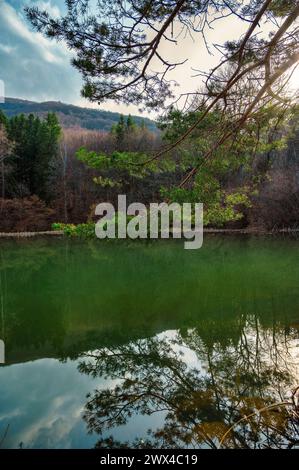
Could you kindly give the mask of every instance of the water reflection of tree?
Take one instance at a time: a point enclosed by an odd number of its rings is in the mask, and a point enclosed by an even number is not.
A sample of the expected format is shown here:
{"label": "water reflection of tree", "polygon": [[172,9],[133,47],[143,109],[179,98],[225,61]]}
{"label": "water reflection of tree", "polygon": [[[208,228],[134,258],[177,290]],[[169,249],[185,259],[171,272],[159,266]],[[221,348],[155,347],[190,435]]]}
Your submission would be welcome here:
{"label": "water reflection of tree", "polygon": [[[81,360],[80,371],[93,376],[103,376],[116,380],[116,385],[110,388],[94,391],[88,398],[84,415],[89,431],[98,433],[101,437],[96,446],[113,448],[118,446],[167,448],[182,447],[217,447],[223,435],[229,430],[222,446],[247,448],[296,446],[299,438],[298,417],[290,412],[290,407],[284,406],[271,408],[259,413],[255,412],[285,398],[295,384],[296,374],[292,352],[295,331],[287,333],[276,325],[264,330],[254,318],[242,328],[240,341],[234,343],[206,342],[197,329],[177,333],[170,338],[161,336],[149,339],[144,339],[113,349],[103,349],[90,354]],[[149,430],[147,436],[132,442],[116,442],[112,437],[104,438],[108,431],[119,425],[126,424],[134,414],[150,415],[159,412],[163,414],[163,424],[159,429]],[[253,413],[251,418],[243,419]]]}

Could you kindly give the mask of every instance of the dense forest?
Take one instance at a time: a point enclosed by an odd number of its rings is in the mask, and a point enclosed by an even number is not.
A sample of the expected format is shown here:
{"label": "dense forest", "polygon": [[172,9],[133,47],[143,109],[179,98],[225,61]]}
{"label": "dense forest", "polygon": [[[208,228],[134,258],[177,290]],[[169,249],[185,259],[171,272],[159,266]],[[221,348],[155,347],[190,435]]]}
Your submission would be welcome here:
{"label": "dense forest", "polygon": [[53,223],[80,224],[94,221],[94,206],[102,201],[116,203],[118,194],[127,194],[129,201],[149,202],[168,200],[181,202],[186,200],[203,202],[205,210],[205,225],[211,227],[238,228],[251,228],[266,230],[299,226],[299,203],[298,110],[296,106],[284,110],[283,116],[271,105],[261,110],[255,123],[250,125],[243,134],[237,145],[231,141],[219,151],[217,156],[209,166],[202,169],[198,176],[196,185],[191,188],[180,188],[179,184],[185,172],[205,149],[212,145],[223,119],[220,110],[211,111],[208,118],[180,148],[172,150],[160,163],[153,162],[145,167],[139,165],[149,154],[174,141],[181,132],[198,119],[198,110],[184,115],[177,110],[172,110],[159,121],[160,133],[150,131],[142,120],[138,126],[132,117],[120,116],[118,123],[112,126],[109,132],[93,131],[77,127],[71,128],[62,128],[56,115],[50,112],[44,118],[31,114],[8,117],[1,111],[1,137],[0,230],[7,231],[49,230]]}

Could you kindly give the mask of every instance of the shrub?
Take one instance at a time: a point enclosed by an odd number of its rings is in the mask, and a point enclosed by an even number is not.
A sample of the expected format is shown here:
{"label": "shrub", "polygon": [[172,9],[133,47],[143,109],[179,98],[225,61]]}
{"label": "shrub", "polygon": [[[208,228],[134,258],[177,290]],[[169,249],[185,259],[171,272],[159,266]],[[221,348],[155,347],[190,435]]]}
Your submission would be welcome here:
{"label": "shrub", "polygon": [[95,236],[95,223],[91,222],[87,223],[84,223],[76,225],[75,224],[53,223],[52,225],[52,229],[54,230],[63,231],[65,235],[73,237],[90,238],[94,238]]}
{"label": "shrub", "polygon": [[54,217],[55,211],[46,206],[46,204],[36,196],[31,196],[31,197],[20,199],[0,199],[0,230],[6,232],[15,231],[13,232],[36,231],[42,231],[50,229]]}

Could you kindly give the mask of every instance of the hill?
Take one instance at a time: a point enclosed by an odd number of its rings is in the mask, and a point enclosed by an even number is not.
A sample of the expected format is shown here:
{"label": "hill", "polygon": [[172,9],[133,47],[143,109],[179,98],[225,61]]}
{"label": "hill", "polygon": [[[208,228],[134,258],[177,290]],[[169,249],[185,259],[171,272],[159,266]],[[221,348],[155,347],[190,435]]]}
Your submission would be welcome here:
{"label": "hill", "polygon": [[[4,103],[0,103],[0,109],[2,109],[8,117],[14,116],[22,113],[27,114],[31,113],[42,116],[50,112],[55,112],[58,116],[61,123],[64,127],[71,127],[78,126],[87,129],[109,131],[112,125],[118,122],[120,113],[113,112],[102,110],[86,108],[54,101],[44,102],[39,103],[37,102],[13,98],[6,98]],[[133,116],[135,122],[139,124],[143,121],[150,131],[157,131],[155,122],[147,118],[143,118],[139,116]]]}

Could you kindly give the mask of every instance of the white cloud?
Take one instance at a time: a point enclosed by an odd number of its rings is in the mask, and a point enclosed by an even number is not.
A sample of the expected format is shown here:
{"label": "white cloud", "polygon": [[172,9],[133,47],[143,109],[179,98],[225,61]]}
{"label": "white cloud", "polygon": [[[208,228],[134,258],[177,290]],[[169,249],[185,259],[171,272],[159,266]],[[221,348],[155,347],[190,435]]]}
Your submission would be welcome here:
{"label": "white cloud", "polygon": [[0,43],[0,51],[5,52],[3,53],[9,54],[13,52],[15,49],[16,51],[16,47],[11,46]]}
{"label": "white cloud", "polygon": [[40,10],[44,10],[48,12],[52,17],[57,18],[61,16],[61,13],[59,8],[57,5],[53,5],[50,1],[39,0],[34,3],[35,7],[36,5]]}
{"label": "white cloud", "polygon": [[[17,11],[4,0],[0,0],[1,9],[0,12],[0,19],[4,26],[12,33],[20,39],[34,46],[36,50],[45,61],[52,63],[59,63],[66,59],[66,56],[69,55],[67,48],[56,44],[47,39],[40,33],[31,31],[28,27],[21,15],[17,13]],[[46,4],[51,3],[47,2],[43,2]],[[55,9],[56,11],[56,7],[51,7]],[[57,7],[58,15],[59,11]]]}

